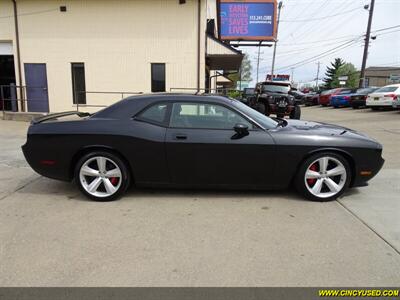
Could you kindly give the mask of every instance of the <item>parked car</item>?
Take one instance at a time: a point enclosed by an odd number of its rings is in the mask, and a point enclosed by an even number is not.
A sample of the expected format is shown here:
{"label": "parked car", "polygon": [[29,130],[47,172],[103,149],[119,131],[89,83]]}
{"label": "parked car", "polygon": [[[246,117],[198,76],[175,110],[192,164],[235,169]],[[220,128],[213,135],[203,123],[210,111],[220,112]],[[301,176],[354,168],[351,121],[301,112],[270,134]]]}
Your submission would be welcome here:
{"label": "parked car", "polygon": [[[41,175],[51,178],[68,181],[74,180],[84,195],[98,201],[114,200],[123,194],[132,182],[137,186],[157,187],[269,189],[286,188],[293,182],[300,193],[312,200],[321,201],[333,200],[343,194],[348,187],[363,186],[378,173],[384,162],[381,156],[382,145],[366,136],[350,129],[328,124],[296,120],[272,119],[260,113],[239,101],[221,96],[190,95],[184,94],[154,94],[128,97],[92,115],[75,112],[52,114],[34,120],[28,130],[27,140],[22,150],[30,166]],[[70,119],[73,114],[78,114],[78,120]]]}
{"label": "parked car", "polygon": [[391,107],[396,108],[400,108],[400,84],[391,84],[393,85],[388,85],[378,89],[373,92],[374,93],[369,94],[366,100],[366,106],[372,108],[370,109],[376,110],[380,108],[389,108]]}
{"label": "parked car", "polygon": [[341,88],[334,88],[336,89],[326,90],[322,92],[321,93],[319,97],[319,104],[323,106],[329,106],[330,104],[331,95],[332,96],[337,94],[343,89]]}
{"label": "parked car", "polygon": [[251,99],[255,97],[255,88],[244,88],[240,99],[241,102],[246,103],[244,104],[250,103]]}
{"label": "parked car", "polygon": [[279,118],[283,118],[288,115],[291,119],[300,119],[301,113],[301,109],[299,105],[295,100],[294,96],[290,95],[291,87],[290,82],[274,81],[266,81],[257,83],[255,90],[256,95],[254,103],[249,105],[267,116],[274,114]]}
{"label": "parked car", "polygon": [[356,89],[342,89],[341,91],[336,94],[331,96],[330,101],[330,105],[335,108],[343,107],[347,107],[350,106],[350,102],[351,94],[355,93],[358,90]]}
{"label": "parked car", "polygon": [[368,96],[368,94],[372,93],[378,89],[378,87],[369,87],[365,88],[362,88],[358,89],[356,93],[352,94],[350,97],[350,105],[351,105],[353,109],[357,109],[361,107],[366,107],[366,100]]}
{"label": "parked car", "polygon": [[319,100],[320,92],[310,92],[306,94],[305,93],[305,97],[304,102],[305,106],[312,106],[317,105],[319,104]]}
{"label": "parked car", "polygon": [[304,104],[306,94],[303,93],[297,90],[293,89],[288,93],[293,96],[298,105]]}

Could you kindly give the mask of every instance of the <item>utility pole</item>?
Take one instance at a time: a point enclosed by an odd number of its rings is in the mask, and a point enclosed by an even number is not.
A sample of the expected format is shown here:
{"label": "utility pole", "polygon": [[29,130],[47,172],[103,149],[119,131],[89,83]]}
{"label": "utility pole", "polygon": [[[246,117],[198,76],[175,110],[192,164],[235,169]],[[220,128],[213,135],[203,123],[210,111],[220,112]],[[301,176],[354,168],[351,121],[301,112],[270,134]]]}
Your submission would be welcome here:
{"label": "utility pole", "polygon": [[259,43],[258,51],[257,62],[257,66],[256,79],[256,83],[258,83],[259,72],[259,68],[260,54],[260,50],[261,40]]}
{"label": "utility pole", "polygon": [[316,88],[318,92],[319,89],[319,78],[320,64],[322,63],[318,62],[317,65],[318,65],[317,69],[316,82]]}
{"label": "utility pole", "polygon": [[274,73],[275,62],[276,50],[278,38],[278,33],[280,17],[281,9],[283,4],[281,0],[278,5],[278,15],[277,22],[276,35],[276,39],[274,45],[273,56],[272,61],[271,76],[271,80],[273,79]]}
{"label": "utility pole", "polygon": [[294,83],[294,69],[292,66],[291,71],[291,82]]}
{"label": "utility pole", "polygon": [[[360,75],[359,88],[364,87],[365,83],[365,72],[366,64],[368,53],[368,48],[370,40],[370,36],[372,20],[374,8],[375,0],[371,0],[371,2],[369,8],[369,15],[365,40],[363,57]],[[365,9],[368,9],[368,6],[364,6]]]}

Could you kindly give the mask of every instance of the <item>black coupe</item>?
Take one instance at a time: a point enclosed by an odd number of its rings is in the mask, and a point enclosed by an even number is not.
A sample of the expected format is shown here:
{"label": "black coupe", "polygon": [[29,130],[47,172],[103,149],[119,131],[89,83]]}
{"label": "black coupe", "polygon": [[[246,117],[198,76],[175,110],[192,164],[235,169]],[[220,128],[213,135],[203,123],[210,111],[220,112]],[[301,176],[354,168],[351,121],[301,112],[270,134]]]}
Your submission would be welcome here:
{"label": "black coupe", "polygon": [[[327,124],[296,120],[272,119],[256,111],[237,100],[219,96],[176,94],[155,94],[129,97],[92,115],[74,112],[52,114],[33,121],[28,131],[27,143],[22,146],[25,157],[32,168],[42,176],[68,181],[75,180],[82,193],[95,200],[104,201],[116,199],[133,183],[137,186],[201,188],[274,189],[285,188],[292,184],[304,195],[311,200],[326,201],[337,198],[349,187],[362,186],[379,172],[383,164],[381,144],[362,134],[346,128]],[[77,114],[80,118],[70,120],[73,114]]]}

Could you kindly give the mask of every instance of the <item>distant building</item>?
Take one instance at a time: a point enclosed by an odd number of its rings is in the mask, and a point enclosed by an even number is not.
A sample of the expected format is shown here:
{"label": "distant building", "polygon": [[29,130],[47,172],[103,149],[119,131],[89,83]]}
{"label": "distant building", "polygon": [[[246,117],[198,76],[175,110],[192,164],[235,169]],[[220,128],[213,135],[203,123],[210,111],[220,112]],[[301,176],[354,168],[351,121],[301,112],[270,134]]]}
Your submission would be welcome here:
{"label": "distant building", "polygon": [[389,84],[398,83],[400,82],[400,67],[375,67],[374,66],[366,68],[365,72],[366,86],[375,86],[379,87],[384,86]]}
{"label": "distant building", "polygon": [[[83,1],[69,0],[0,0],[0,85],[4,85],[2,94],[4,99],[25,99],[26,101],[6,101],[4,107],[9,110],[45,112],[53,112],[77,109],[76,105],[85,105],[89,111],[91,105],[108,105],[130,94],[97,93],[101,92],[162,92],[203,89],[216,86],[220,81],[222,86],[226,85],[220,75],[227,71],[238,71],[243,57],[241,52],[220,41],[216,36],[216,0],[122,0],[118,1],[102,0],[87,0]],[[24,88],[12,88],[9,84],[14,84]]]}

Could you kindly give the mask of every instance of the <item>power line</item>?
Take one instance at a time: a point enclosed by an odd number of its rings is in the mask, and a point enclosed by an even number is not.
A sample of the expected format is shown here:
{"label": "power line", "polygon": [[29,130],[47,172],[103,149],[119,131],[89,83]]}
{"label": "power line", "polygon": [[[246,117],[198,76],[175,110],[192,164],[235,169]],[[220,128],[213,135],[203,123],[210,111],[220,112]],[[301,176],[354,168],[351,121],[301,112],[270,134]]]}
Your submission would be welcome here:
{"label": "power line", "polygon": [[[52,9],[40,11],[26,13],[22,13],[16,15],[19,17],[21,16],[25,16],[41,14],[54,11],[58,11],[60,9],[56,8],[58,9]],[[0,19],[9,18],[13,18],[14,16],[15,15],[11,15],[9,16],[0,16]]]}
{"label": "power line", "polygon": [[322,17],[309,19],[293,20],[283,20],[280,22],[307,22],[319,20],[325,20],[325,19],[338,16],[350,13],[351,12],[353,12],[357,10],[361,10],[361,8],[354,8],[356,9],[349,10],[344,12],[331,15],[324,16]]}
{"label": "power line", "polygon": [[383,28],[377,30],[373,30],[370,32],[378,32],[387,30],[396,28],[400,28],[400,25],[395,25],[397,26],[394,26]]}
{"label": "power line", "polygon": [[336,47],[326,51],[314,56],[309,58],[290,65],[279,68],[276,70],[285,70],[292,67],[298,67],[317,60],[321,58],[337,52],[347,48],[353,46],[359,42],[359,40],[355,40],[353,41],[347,42]]}

